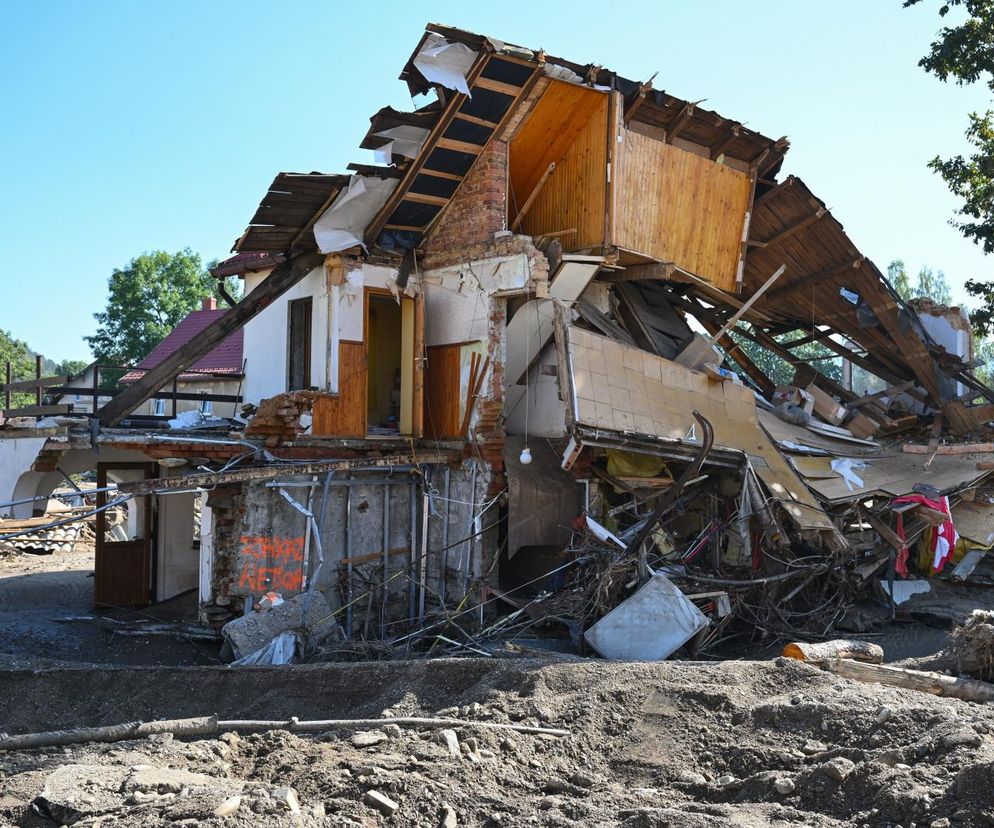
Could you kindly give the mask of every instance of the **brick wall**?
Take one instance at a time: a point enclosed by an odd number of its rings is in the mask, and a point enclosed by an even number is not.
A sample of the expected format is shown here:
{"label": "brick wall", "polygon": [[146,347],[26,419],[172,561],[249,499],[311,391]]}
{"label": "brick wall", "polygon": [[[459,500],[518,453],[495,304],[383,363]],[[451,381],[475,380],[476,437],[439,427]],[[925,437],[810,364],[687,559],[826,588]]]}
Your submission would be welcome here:
{"label": "brick wall", "polygon": [[424,245],[423,267],[427,269],[446,266],[465,260],[466,247],[491,244],[495,232],[505,229],[507,216],[508,147],[506,142],[494,139],[482,153],[448,205]]}

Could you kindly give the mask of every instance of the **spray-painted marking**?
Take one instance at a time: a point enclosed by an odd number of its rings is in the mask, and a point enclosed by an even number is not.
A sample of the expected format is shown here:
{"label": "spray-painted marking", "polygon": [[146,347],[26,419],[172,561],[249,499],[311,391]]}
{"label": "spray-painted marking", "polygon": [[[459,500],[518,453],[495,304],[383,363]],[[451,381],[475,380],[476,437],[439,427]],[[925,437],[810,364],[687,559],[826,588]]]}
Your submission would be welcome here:
{"label": "spray-painted marking", "polygon": [[304,537],[289,538],[254,536],[241,536],[242,559],[239,587],[254,593],[272,590],[291,592],[299,592],[303,585],[303,574],[301,564],[304,559]]}

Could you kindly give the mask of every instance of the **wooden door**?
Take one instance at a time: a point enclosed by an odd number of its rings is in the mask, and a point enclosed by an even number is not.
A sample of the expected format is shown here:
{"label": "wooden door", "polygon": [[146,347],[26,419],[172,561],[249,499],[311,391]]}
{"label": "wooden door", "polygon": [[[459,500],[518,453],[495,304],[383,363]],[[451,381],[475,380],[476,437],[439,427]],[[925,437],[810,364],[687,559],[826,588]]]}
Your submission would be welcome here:
{"label": "wooden door", "polygon": [[[95,568],[94,579],[94,604],[98,606],[146,606],[152,602],[153,590],[153,537],[151,496],[134,498],[126,504],[134,519],[125,522],[125,540],[109,540],[106,533],[110,526],[106,512],[98,512],[96,519]],[[99,490],[108,486],[108,472],[113,472],[116,479],[139,480],[154,477],[157,466],[152,463],[97,463],[97,485]],[[107,505],[107,492],[97,492],[97,508]]]}

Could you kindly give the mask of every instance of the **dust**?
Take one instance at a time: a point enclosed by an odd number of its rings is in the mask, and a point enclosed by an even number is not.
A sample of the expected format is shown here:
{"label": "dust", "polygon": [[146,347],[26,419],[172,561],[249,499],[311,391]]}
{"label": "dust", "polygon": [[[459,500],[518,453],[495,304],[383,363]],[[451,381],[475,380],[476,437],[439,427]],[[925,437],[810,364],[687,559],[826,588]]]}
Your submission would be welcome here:
{"label": "dust", "polygon": [[[228,717],[297,715],[314,718],[407,715],[454,715],[470,721],[538,724],[564,728],[572,735],[561,738],[462,727],[455,730],[456,751],[437,732],[392,728],[302,736],[283,731],[184,742],[164,735],[135,742],[0,754],[0,819],[17,826],[53,825],[68,815],[75,824],[148,828],[167,825],[442,826],[701,826],[986,826],[994,823],[991,781],[994,770],[994,713],[988,707],[896,689],[853,683],[794,661],[629,663],[496,660],[450,660],[239,670],[213,668],[105,671],[82,689],[116,696],[121,705],[72,710],[59,696],[72,686],[68,675],[36,673],[0,677],[0,697],[8,701],[18,732],[76,716],[80,725],[120,721],[143,709],[147,718],[212,713]],[[185,697],[176,696],[177,672],[187,680]],[[41,694],[46,687],[54,704],[51,718]]]}

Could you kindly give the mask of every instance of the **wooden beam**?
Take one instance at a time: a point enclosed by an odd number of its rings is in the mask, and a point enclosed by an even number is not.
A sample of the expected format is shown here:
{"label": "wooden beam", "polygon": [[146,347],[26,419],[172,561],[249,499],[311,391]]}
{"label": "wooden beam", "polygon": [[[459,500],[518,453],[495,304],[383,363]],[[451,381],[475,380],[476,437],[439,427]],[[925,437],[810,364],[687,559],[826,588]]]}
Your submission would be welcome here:
{"label": "wooden beam", "polygon": [[19,417],[40,417],[66,415],[72,412],[73,407],[70,403],[65,405],[36,405],[19,408],[3,409],[3,415],[8,418]]}
{"label": "wooden beam", "polygon": [[647,81],[641,84],[630,100],[625,105],[622,117],[622,121],[626,126],[633,118],[636,113],[641,107],[645,101],[648,95],[653,89],[653,81],[658,73],[654,73]]}
{"label": "wooden beam", "polygon": [[832,266],[820,271],[802,276],[784,285],[778,287],[768,293],[767,300],[770,301],[801,288],[845,272],[851,269],[858,270],[865,261],[865,257],[860,256],[852,260]]}
{"label": "wooden beam", "polygon": [[404,195],[404,201],[408,201],[432,205],[443,206],[447,204],[449,199],[443,197],[411,192],[410,191]]}
{"label": "wooden beam", "polygon": [[692,102],[686,102],[678,114],[666,129],[665,143],[672,144],[674,139],[679,135],[691,120],[695,112],[696,104]]}
{"label": "wooden beam", "polygon": [[602,273],[598,276],[599,280],[612,283],[621,282],[653,280],[667,280],[672,276],[676,265],[672,262],[654,262],[650,263],[629,266],[620,271],[606,272]]}
{"label": "wooden beam", "polygon": [[731,122],[719,136],[710,148],[710,156],[711,160],[717,160],[735,141],[740,136],[743,125],[737,122]]}
{"label": "wooden beam", "polygon": [[518,228],[530,209],[546,183],[556,168],[556,162],[551,162],[541,176],[515,217],[510,229],[514,231]]}
{"label": "wooden beam", "polygon": [[435,144],[436,147],[455,151],[473,155],[478,155],[482,152],[484,145],[478,144],[446,138],[439,138]]}
{"label": "wooden beam", "polygon": [[516,98],[522,90],[522,87],[493,80],[480,76],[472,82],[471,86],[480,88],[506,95]]}
{"label": "wooden beam", "polygon": [[38,379],[33,379],[17,381],[0,385],[0,391],[29,391],[41,388],[64,385],[70,380],[70,376],[67,375],[63,376],[57,376]]}
{"label": "wooden beam", "polygon": [[[781,265],[769,278],[733,315],[712,338],[712,342],[727,334],[733,328],[749,309],[780,277],[786,270],[786,265]],[[694,368],[706,357],[708,349],[703,347],[695,360],[687,367]]]}
{"label": "wooden beam", "polygon": [[886,524],[878,515],[867,509],[862,512],[867,521],[886,543],[899,552],[903,549],[907,548],[909,544],[906,540],[902,540],[891,527]]}
{"label": "wooden beam", "polygon": [[800,220],[784,229],[770,239],[765,241],[749,240],[749,245],[760,249],[774,246],[779,243],[791,237],[820,219],[829,212],[826,208],[821,207],[812,215]]}
{"label": "wooden beam", "polygon": [[402,466],[447,463],[452,462],[459,457],[458,452],[435,452],[437,453],[396,455],[376,458],[361,458],[350,460],[328,460],[294,464],[286,463],[235,469],[224,472],[198,473],[165,478],[143,480],[119,485],[117,491],[123,494],[144,495],[162,492],[212,487],[228,483],[270,480],[285,476],[301,476],[359,469],[386,468]]}
{"label": "wooden beam", "polygon": [[[757,384],[765,398],[771,398],[775,390],[775,384],[751,359],[741,347],[728,335],[723,335],[715,339],[730,358]],[[701,324],[711,336],[716,336],[720,331],[720,326],[711,320],[701,320]]]}
{"label": "wooden beam", "polygon": [[116,424],[135,408],[155,394],[164,386],[264,309],[307,275],[312,269],[322,266],[325,256],[315,252],[300,255],[276,266],[266,278],[237,304],[146,373],[141,379],[129,386],[98,410],[97,417],[104,428]]}

